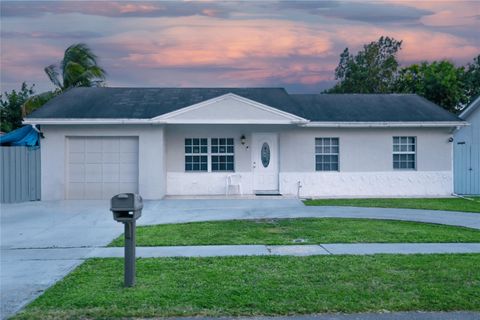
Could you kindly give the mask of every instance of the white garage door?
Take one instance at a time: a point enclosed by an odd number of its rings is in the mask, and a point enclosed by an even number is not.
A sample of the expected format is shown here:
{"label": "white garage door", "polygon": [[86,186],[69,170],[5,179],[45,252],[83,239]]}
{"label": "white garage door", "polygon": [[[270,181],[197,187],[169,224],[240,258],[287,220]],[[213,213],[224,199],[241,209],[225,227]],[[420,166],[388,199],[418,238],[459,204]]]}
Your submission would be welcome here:
{"label": "white garage door", "polygon": [[138,192],[138,137],[68,137],[67,180],[67,199],[108,199],[116,194],[124,192]]}

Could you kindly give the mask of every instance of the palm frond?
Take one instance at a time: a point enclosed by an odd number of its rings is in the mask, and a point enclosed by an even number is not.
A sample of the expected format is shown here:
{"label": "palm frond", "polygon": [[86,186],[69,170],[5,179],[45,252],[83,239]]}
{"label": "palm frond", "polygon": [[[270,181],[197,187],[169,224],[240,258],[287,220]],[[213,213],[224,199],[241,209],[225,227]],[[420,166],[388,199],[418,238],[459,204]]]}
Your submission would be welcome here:
{"label": "palm frond", "polygon": [[73,61],[69,61],[67,65],[65,66],[64,79],[65,87],[67,88],[81,86],[85,86],[86,83],[84,77],[82,76],[85,72],[86,71],[84,66],[83,66],[79,63]]}
{"label": "palm frond", "polygon": [[82,43],[78,43],[68,47],[65,53],[61,64],[64,86],[65,88],[83,86],[88,87],[93,86],[97,86],[102,83],[106,76],[106,73],[104,69],[98,66],[97,61],[97,57],[87,45]]}
{"label": "palm frond", "polygon": [[51,99],[60,93],[60,90],[55,90],[53,91],[49,91],[38,94],[31,97],[24,102],[21,107],[22,112],[22,116],[25,117],[26,116],[37,109],[42,106]]}
{"label": "palm frond", "polygon": [[62,89],[63,87],[63,86],[59,79],[59,74],[57,70],[57,67],[53,64],[50,65],[44,68],[44,70],[51,82],[57,87]]}

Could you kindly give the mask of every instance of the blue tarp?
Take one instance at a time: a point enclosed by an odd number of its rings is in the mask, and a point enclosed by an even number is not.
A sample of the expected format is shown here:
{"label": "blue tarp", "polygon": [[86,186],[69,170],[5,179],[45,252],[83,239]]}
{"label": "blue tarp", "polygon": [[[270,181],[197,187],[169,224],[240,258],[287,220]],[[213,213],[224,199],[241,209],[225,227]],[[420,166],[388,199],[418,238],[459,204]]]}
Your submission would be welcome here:
{"label": "blue tarp", "polygon": [[39,140],[40,136],[38,131],[34,129],[32,125],[27,125],[20,128],[10,132],[0,137],[0,146],[39,146]]}

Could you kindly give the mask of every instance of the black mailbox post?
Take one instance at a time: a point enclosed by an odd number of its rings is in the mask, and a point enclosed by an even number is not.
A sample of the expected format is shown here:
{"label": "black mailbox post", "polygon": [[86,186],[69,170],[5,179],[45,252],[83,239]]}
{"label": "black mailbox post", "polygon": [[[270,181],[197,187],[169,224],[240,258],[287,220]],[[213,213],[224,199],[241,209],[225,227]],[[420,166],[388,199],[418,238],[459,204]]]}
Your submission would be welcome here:
{"label": "black mailbox post", "polygon": [[126,287],[132,287],[135,283],[135,253],[136,241],[135,237],[136,229],[136,220],[141,216],[143,207],[143,201],[140,195],[132,193],[122,193],[111,198],[111,212],[112,210],[114,220],[124,223],[125,246],[124,281]]}

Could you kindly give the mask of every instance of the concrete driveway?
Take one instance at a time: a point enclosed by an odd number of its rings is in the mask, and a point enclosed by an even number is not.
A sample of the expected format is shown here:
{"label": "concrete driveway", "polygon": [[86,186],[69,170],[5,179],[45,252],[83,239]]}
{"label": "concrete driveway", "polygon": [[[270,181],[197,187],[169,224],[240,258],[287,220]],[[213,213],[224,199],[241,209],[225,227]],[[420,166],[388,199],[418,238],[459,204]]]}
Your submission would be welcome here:
{"label": "concrete driveway", "polygon": [[[109,201],[43,201],[1,205],[1,311],[2,319],[16,312],[57,281],[61,279],[82,262],[85,257],[97,247],[104,246],[123,232],[123,225],[115,222],[109,209]],[[208,200],[204,201],[180,200],[147,201],[138,225],[166,223],[194,220],[208,220],[218,218],[227,218],[229,210],[233,210],[232,217],[244,216],[250,210],[257,208],[268,210],[276,208],[301,207],[301,203],[296,200]],[[41,250],[49,248],[62,248],[62,250]]]}
{"label": "concrete driveway", "polygon": [[[82,262],[81,258],[91,251],[92,247],[105,245],[122,232],[122,225],[114,223],[108,209],[108,201],[72,202],[33,202],[3,205],[1,207],[1,298],[2,318],[12,314],[39,295],[47,288],[62,278]],[[60,247],[64,249],[53,255],[45,255],[45,251],[40,248]]]}
{"label": "concrete driveway", "polygon": [[[108,201],[46,201],[1,205],[1,299],[2,317],[6,317],[17,311],[75,268],[97,247],[105,246],[114,238],[122,233],[124,226],[113,221]],[[346,217],[407,220],[448,224],[480,229],[480,214],[421,210],[356,208],[340,207],[306,207],[299,201],[294,199],[256,200],[245,200],[175,200],[147,201],[138,225],[213,220],[268,218],[316,217]],[[41,250],[48,248],[59,248],[59,250]]]}

